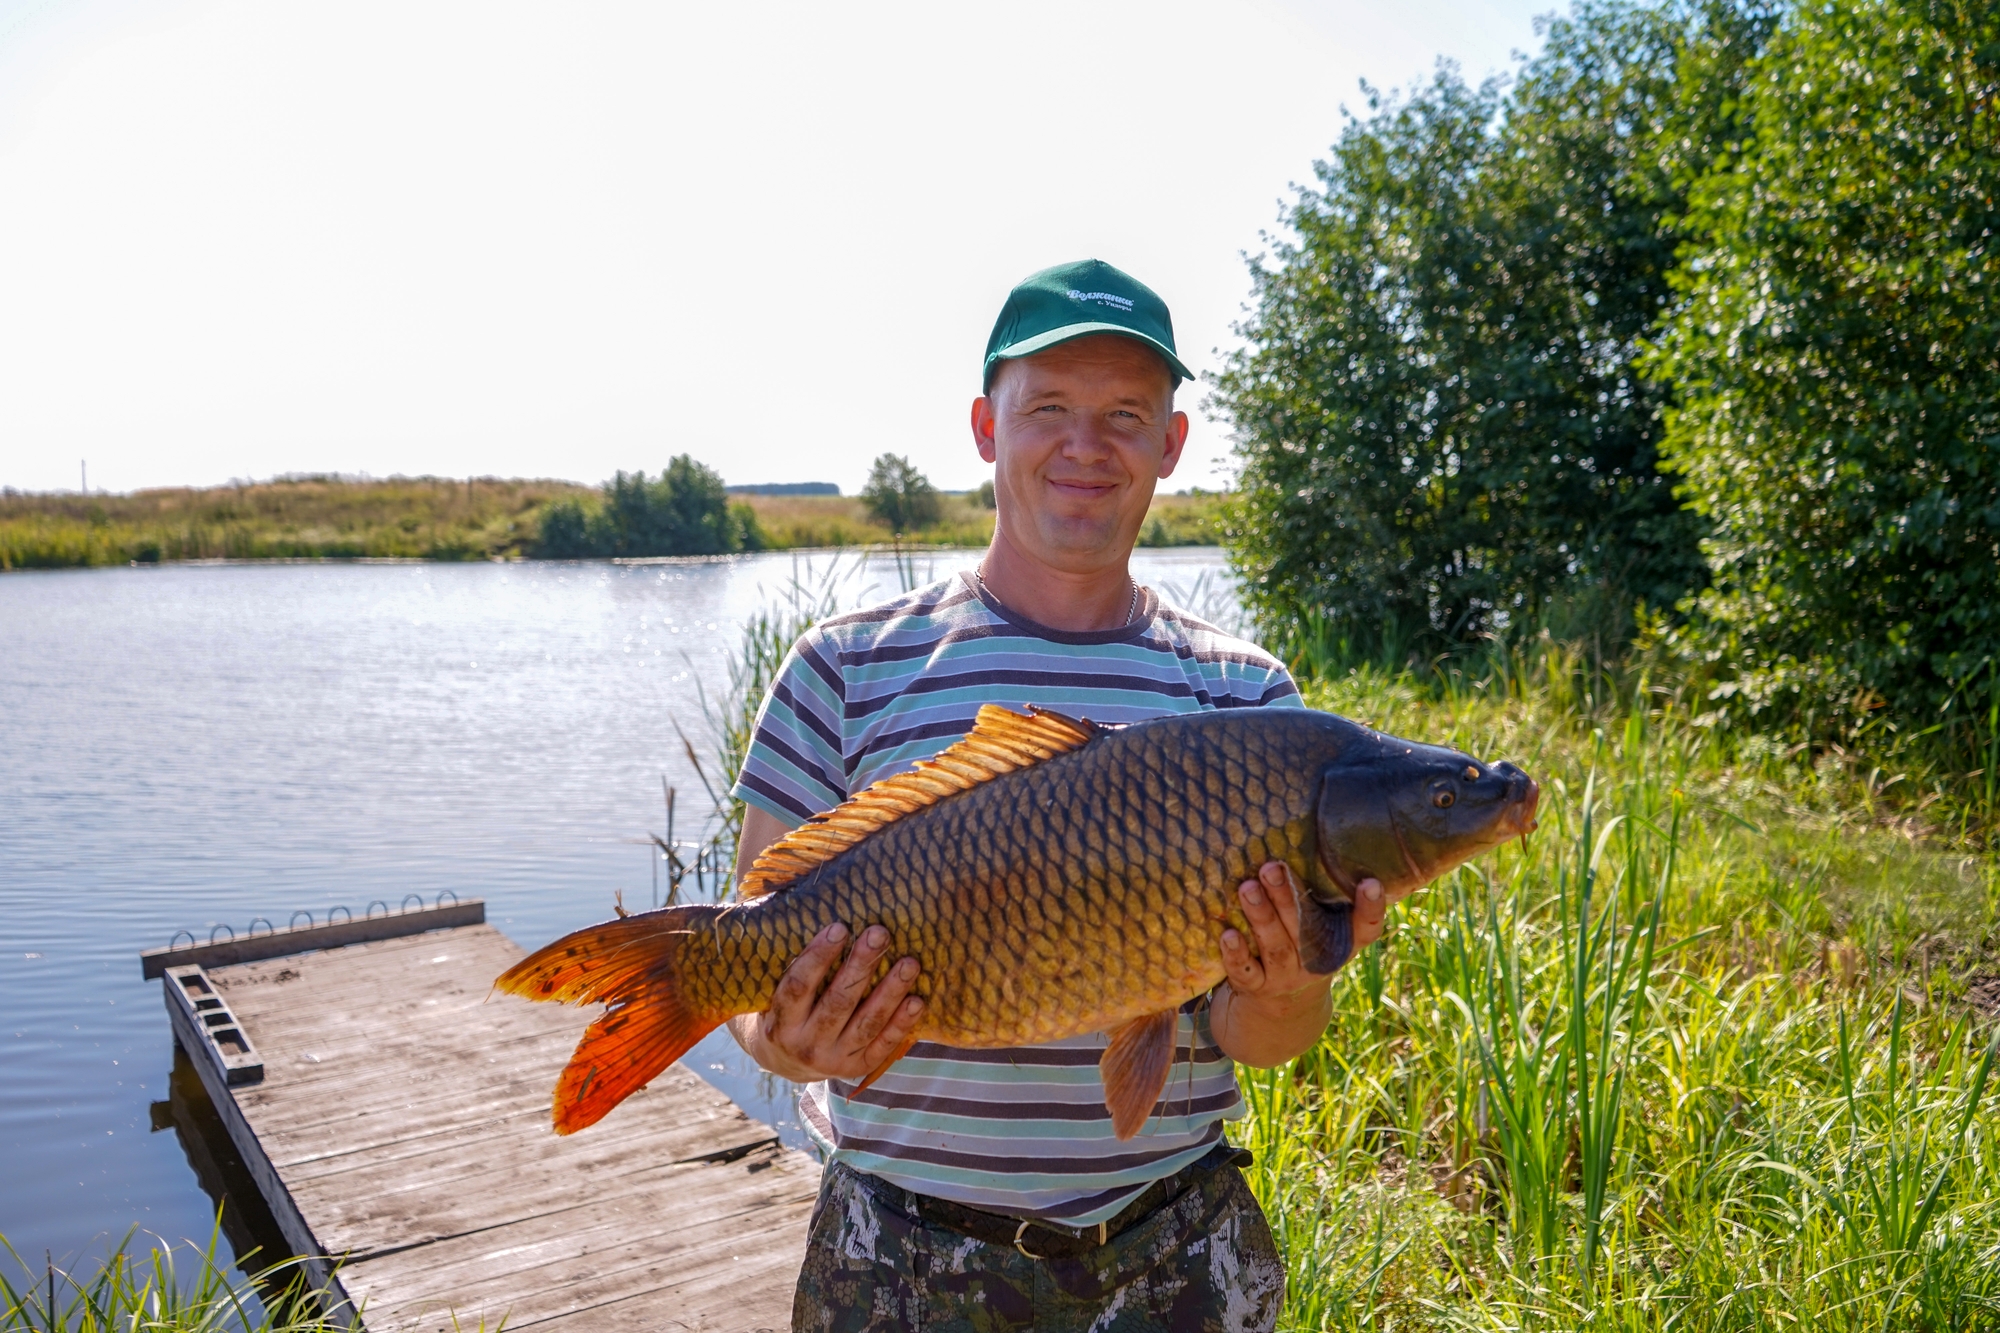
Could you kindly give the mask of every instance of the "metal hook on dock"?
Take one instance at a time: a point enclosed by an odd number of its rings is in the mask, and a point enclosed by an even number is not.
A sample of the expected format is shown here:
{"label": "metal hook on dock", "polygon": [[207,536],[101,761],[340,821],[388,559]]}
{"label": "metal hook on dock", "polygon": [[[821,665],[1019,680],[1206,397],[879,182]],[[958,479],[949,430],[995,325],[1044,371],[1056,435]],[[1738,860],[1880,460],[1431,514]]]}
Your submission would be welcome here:
{"label": "metal hook on dock", "polygon": [[327,924],[333,924],[335,911],[341,913],[344,919],[351,921],[352,917],[351,911],[343,905],[333,905],[327,911]]}
{"label": "metal hook on dock", "polygon": [[436,901],[436,906],[441,909],[444,904],[444,899],[447,894],[450,896],[453,904],[456,905],[460,902],[458,895],[452,890],[447,889],[439,892]]}
{"label": "metal hook on dock", "polygon": [[246,929],[247,936],[255,939],[255,927],[260,921],[266,926],[267,934],[276,934],[275,925],[267,918],[259,916],[253,918]]}
{"label": "metal hook on dock", "polygon": [[198,943],[197,937],[193,931],[183,928],[175,932],[170,938],[168,947],[170,950],[178,947],[178,941],[181,935],[187,935],[190,948]]}
{"label": "metal hook on dock", "polygon": [[306,909],[294,910],[288,923],[288,929],[295,928],[301,916],[305,917],[308,927],[313,927],[316,923],[313,912]]}
{"label": "metal hook on dock", "polygon": [[375,907],[380,906],[385,916],[391,914],[388,904],[383,900],[377,899],[370,902],[364,912],[364,919],[372,918]]}
{"label": "metal hook on dock", "polygon": [[414,901],[418,910],[423,910],[424,904],[420,894],[413,893],[406,893],[399,904],[398,913],[410,911],[410,904]]}
{"label": "metal hook on dock", "polygon": [[220,923],[212,928],[208,941],[212,945],[216,943],[216,933],[226,929],[229,933],[229,939],[233,941],[235,937],[233,927],[225,923]]}

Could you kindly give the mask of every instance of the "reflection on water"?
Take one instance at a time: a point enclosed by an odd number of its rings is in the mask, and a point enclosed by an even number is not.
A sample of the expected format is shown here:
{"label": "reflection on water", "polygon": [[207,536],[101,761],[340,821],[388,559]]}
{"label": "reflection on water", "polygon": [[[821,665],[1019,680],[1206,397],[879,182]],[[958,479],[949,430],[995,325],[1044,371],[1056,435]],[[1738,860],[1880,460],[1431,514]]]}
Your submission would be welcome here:
{"label": "reflection on water", "polygon": [[282,1234],[187,1054],[173,1041],[172,1066],[167,1080],[168,1098],[149,1104],[151,1128],[154,1133],[173,1132],[197,1183],[217,1215],[222,1232],[240,1269],[255,1271],[285,1258],[289,1251]]}
{"label": "reflection on water", "polygon": [[[663,831],[662,779],[678,791],[677,838],[698,837],[702,787],[674,727],[707,744],[697,680],[714,695],[741,622],[796,576],[816,585],[828,565],[782,555],[632,568],[592,564],[176,567],[0,575],[0,1070],[0,1229],[24,1255],[108,1249],[132,1225],[174,1240],[209,1236],[218,1192],[236,1200],[228,1145],[182,1123],[172,1040],[157,983],[142,982],[135,954],[175,935],[312,912],[449,893],[487,898],[489,921],[527,947],[609,915],[616,892],[630,905],[652,901],[659,860],[648,834]],[[719,1032],[686,1061],[793,1144],[803,1143],[785,1088],[759,1071]],[[1142,581],[1228,606],[1216,551],[1141,551],[1134,567]],[[838,579],[850,605],[898,592],[900,580],[887,560]],[[243,1195],[241,1216],[223,1215],[231,1246],[272,1245]],[[921,557],[925,578],[970,564],[974,552]],[[155,1133],[161,1104],[176,1133]]]}

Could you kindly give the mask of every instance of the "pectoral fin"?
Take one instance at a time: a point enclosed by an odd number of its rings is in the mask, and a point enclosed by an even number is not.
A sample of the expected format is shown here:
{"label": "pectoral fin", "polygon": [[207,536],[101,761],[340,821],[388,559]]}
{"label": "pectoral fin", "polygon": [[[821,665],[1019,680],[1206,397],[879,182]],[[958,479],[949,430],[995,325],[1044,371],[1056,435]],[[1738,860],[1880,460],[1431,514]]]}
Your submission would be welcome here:
{"label": "pectoral fin", "polygon": [[1131,1139],[1147,1121],[1165,1088],[1174,1059],[1177,1013],[1169,1009],[1135,1019],[1115,1030],[1100,1061],[1106,1104],[1111,1113],[1115,1137],[1121,1141]]}
{"label": "pectoral fin", "polygon": [[1353,947],[1352,904],[1344,901],[1323,902],[1309,894],[1301,894],[1299,904],[1300,950],[1301,960],[1308,971],[1320,975],[1329,975],[1339,970],[1349,958]]}

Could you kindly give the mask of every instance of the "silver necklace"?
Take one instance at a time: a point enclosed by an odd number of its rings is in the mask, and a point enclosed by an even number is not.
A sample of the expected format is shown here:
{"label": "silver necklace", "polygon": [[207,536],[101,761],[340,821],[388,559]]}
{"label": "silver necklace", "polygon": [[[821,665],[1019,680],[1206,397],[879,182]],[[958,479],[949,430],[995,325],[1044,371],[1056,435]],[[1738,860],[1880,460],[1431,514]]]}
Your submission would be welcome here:
{"label": "silver necklace", "polygon": [[[1128,573],[1128,580],[1132,586],[1132,591],[1123,625],[1130,625],[1135,618],[1139,592],[1136,582]],[[983,569],[979,566],[975,566],[974,575],[981,591],[1004,607],[1005,603],[991,592],[983,576]]]}

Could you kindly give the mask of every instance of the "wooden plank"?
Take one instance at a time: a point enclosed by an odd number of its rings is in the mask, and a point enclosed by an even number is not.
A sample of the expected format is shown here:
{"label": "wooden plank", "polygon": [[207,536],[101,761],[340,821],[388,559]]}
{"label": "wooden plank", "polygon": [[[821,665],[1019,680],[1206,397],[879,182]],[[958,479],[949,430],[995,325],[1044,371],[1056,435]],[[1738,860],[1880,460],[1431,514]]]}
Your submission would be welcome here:
{"label": "wooden plank", "polygon": [[302,1260],[300,1267],[311,1286],[323,1293],[325,1314],[338,1324],[359,1330],[358,1307],[350,1298],[333,1263],[313,1233],[286,1184],[268,1159],[232,1094],[223,1068],[200,1055],[201,1040],[170,993],[165,1001],[177,1041],[186,1052],[247,1171],[255,1181],[292,1255]]}
{"label": "wooden plank", "polygon": [[483,923],[485,918],[483,899],[470,899],[462,902],[290,927],[216,941],[152,949],[140,953],[144,979],[157,979],[169,966],[196,965],[211,968],[382,939]]}
{"label": "wooden plank", "polygon": [[339,1280],[370,1331],[472,1328],[478,1323],[597,1330],[785,1328],[819,1169],[685,1067],[674,1066],[589,1131],[563,1139],[550,1130],[549,1101],[554,1081],[591,1014],[492,993],[491,981],[522,952],[495,929],[481,924],[215,968],[206,974],[263,1055],[266,1078],[227,1099],[317,1248],[344,1259]]}

